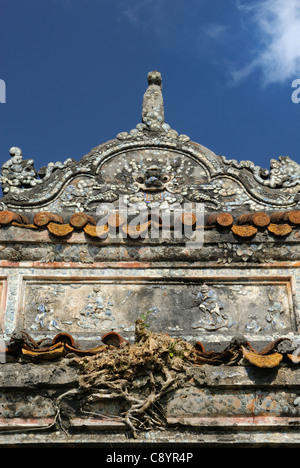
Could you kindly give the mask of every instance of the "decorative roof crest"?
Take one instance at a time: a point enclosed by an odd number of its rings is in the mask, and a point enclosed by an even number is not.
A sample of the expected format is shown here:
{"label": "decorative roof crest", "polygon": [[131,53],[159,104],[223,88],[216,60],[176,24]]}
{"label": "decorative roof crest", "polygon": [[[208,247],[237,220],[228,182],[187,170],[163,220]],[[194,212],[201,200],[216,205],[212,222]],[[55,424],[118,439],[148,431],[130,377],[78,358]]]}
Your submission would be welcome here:
{"label": "decorative roof crest", "polygon": [[23,159],[21,149],[16,147],[10,149],[11,158],[2,165],[0,180],[3,191],[3,197],[0,201],[0,210],[41,211],[95,211],[97,203],[117,201],[121,193],[133,199],[135,203],[141,203],[149,207],[151,203],[162,206],[189,201],[205,203],[209,209],[226,211],[237,210],[242,206],[250,210],[281,209],[296,209],[300,207],[300,165],[286,156],[280,156],[278,161],[272,158],[269,170],[257,166],[251,161],[243,161],[229,160],[190,140],[187,135],[180,135],[165,122],[161,75],[157,70],[148,73],[148,86],[143,97],[141,122],[129,132],[120,132],[117,137],[94,148],[79,161],[69,158],[62,162],[50,163],[36,171],[33,159]]}

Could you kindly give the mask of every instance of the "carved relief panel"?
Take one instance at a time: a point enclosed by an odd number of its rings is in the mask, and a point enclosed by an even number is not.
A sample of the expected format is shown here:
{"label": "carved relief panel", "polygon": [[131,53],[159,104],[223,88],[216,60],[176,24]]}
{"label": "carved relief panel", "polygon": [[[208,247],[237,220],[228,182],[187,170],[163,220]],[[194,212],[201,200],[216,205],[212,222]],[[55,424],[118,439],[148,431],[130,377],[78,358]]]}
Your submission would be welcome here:
{"label": "carved relief panel", "polygon": [[287,277],[253,277],[246,280],[234,276],[229,278],[191,277],[187,275],[182,277],[164,277],[153,272],[152,278],[137,274],[134,279],[125,274],[115,271],[111,275],[77,278],[73,276],[66,278],[59,275],[55,278],[25,276],[22,283],[21,308],[19,327],[38,334],[65,332],[85,336],[101,336],[105,333],[112,330],[129,336],[133,336],[135,320],[142,317],[152,331],[187,337],[208,336],[212,339],[214,335],[233,336],[238,333],[249,336],[275,336],[297,331],[296,322],[296,307],[293,301],[291,279]]}

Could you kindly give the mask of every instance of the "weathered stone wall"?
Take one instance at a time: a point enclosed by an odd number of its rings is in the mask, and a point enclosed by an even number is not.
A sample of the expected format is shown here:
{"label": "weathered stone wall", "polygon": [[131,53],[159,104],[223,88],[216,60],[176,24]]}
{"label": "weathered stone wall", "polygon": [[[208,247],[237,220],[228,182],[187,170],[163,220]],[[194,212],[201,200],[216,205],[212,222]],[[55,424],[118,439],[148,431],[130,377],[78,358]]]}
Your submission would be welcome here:
{"label": "weathered stone wall", "polygon": [[[64,359],[58,363],[36,364],[29,363],[25,364],[11,363],[1,366],[0,371],[1,399],[1,429],[0,434],[1,446],[39,446],[44,443],[50,446],[108,446],[112,447],[149,446],[154,443],[175,448],[180,444],[194,446],[216,446],[221,447],[235,445],[243,447],[255,446],[288,447],[300,445],[299,424],[299,387],[300,377],[298,368],[260,369],[252,366],[220,367],[205,365],[190,370],[188,382],[180,389],[173,391],[165,397],[165,409],[168,426],[164,431],[156,429],[138,433],[138,437],[133,439],[127,426],[116,418],[120,409],[120,401],[109,401],[106,405],[96,402],[87,408],[85,415],[80,407],[84,399],[71,391],[78,388],[78,371]],[[57,400],[61,406],[60,416],[66,425],[67,433],[54,423],[57,412]],[[107,410],[111,410],[111,417],[107,414]]]}

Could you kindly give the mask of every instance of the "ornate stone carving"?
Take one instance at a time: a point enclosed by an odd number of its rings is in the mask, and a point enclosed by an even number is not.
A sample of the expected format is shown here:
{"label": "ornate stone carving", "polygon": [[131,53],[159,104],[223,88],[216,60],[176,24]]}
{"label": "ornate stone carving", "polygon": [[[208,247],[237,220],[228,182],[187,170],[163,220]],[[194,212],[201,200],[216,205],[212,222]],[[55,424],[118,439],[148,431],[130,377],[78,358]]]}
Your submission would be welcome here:
{"label": "ornate stone carving", "polygon": [[14,190],[15,187],[21,187],[25,188],[29,187],[33,187],[42,181],[37,180],[37,172],[34,167],[34,163],[33,159],[23,160],[22,153],[21,149],[17,147],[12,147],[10,150],[11,159],[7,161],[2,165],[1,174],[1,182],[4,194],[11,190]]}
{"label": "ornate stone carving", "polygon": [[274,159],[271,159],[270,164],[270,170],[264,169],[259,166],[254,165],[254,163],[250,161],[244,161],[238,162],[235,160],[227,160],[223,155],[222,157],[224,164],[229,165],[238,169],[247,169],[252,172],[255,180],[261,184],[267,186],[274,188],[279,187],[294,187],[298,185],[300,190],[300,165],[287,156],[280,156],[278,160]]}
{"label": "ornate stone carving", "polygon": [[270,185],[270,187],[293,187],[298,185],[300,189],[300,165],[291,159],[287,156],[280,156],[278,161],[274,159],[271,159],[271,167],[270,176],[269,180],[265,181],[265,185]]}
{"label": "ornate stone carving", "polygon": [[229,328],[232,324],[232,320],[224,311],[224,305],[220,301],[217,294],[214,290],[209,288],[206,284],[203,284],[200,291],[197,295],[197,301],[199,304],[199,310],[201,314],[199,321],[192,327],[195,329],[204,329],[208,331],[217,330],[221,328]]}
{"label": "ornate stone carving", "polygon": [[74,333],[101,331],[106,332],[113,330],[123,333],[133,331],[135,320],[144,315],[151,330],[195,336],[208,332],[212,337],[213,331],[227,336],[236,333],[250,333],[262,336],[267,333],[287,333],[293,330],[295,326],[294,309],[289,280],[283,281],[281,277],[276,280],[266,278],[258,281],[254,278],[241,281],[240,270],[235,277],[228,280],[214,277],[203,282],[193,279],[182,281],[181,276],[171,281],[160,276],[153,281],[135,276],[135,281],[130,280],[123,271],[123,279],[115,278],[110,270],[104,275],[101,271],[93,272],[94,278],[85,276],[77,280],[78,270],[72,269],[68,277],[61,271],[54,282],[50,272],[45,276],[25,276],[22,292],[22,326],[28,330],[39,332],[45,330],[54,331],[59,330]]}

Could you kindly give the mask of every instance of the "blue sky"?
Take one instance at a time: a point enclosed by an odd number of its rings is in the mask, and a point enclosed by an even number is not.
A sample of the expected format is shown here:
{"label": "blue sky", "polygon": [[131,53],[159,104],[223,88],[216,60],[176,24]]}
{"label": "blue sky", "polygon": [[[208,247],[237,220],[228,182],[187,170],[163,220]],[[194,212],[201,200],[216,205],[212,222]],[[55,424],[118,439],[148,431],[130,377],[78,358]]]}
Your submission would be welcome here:
{"label": "blue sky", "polygon": [[50,162],[63,161],[70,156],[78,160],[92,148],[114,137],[121,131],[128,131],[141,121],[142,98],[147,86],[147,72],[156,68],[162,73],[165,120],[174,129],[229,159],[250,160],[269,170],[271,158],[288,155],[300,164],[300,141],[299,137],[300,105],[292,101],[292,81],[300,78],[300,0],[120,0],[0,0],[0,78],[6,82],[6,103],[0,103],[0,164],[10,158],[9,149],[13,146],[21,147],[24,159],[33,158],[37,169]]}

